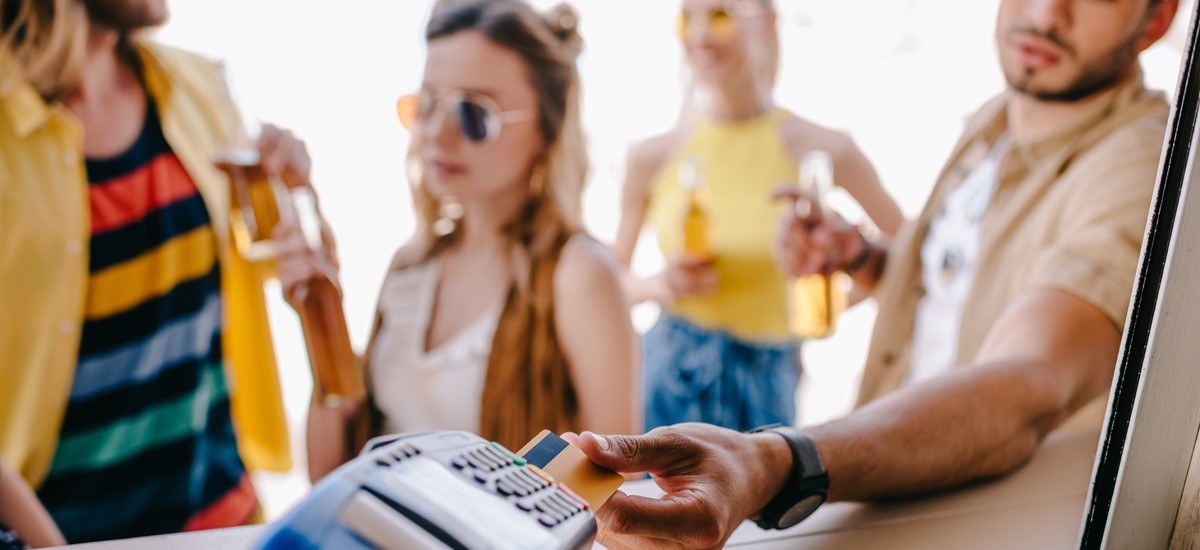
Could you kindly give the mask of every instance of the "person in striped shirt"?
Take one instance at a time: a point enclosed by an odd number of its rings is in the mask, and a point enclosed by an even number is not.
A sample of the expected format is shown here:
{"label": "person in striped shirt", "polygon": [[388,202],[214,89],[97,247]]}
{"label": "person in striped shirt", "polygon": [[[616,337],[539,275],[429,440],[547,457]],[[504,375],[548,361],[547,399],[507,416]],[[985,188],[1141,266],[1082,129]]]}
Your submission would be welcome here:
{"label": "person in striped shirt", "polygon": [[[239,257],[228,236],[228,184],[210,162],[224,137],[240,126],[215,63],[139,39],[134,32],[163,23],[167,15],[165,0],[0,0],[0,57],[7,80],[0,82],[0,302],[5,310],[0,337],[0,451],[31,484],[70,543],[247,524],[257,516],[258,504],[247,474],[231,411],[232,348],[250,349],[241,366],[275,368],[262,298],[262,270]],[[258,143],[264,169],[293,185],[308,185],[309,159],[303,143],[285,131],[267,127]]]}

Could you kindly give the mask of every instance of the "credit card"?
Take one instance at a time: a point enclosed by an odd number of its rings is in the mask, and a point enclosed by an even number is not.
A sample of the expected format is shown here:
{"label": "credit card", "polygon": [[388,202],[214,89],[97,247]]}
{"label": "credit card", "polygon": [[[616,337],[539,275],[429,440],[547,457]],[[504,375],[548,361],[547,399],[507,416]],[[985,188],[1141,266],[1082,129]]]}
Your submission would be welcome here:
{"label": "credit card", "polygon": [[539,434],[523,447],[517,454],[525,459],[528,463],[538,467],[586,501],[593,510],[599,509],[619,488],[625,480],[621,475],[592,463],[583,452],[549,430],[542,430]]}

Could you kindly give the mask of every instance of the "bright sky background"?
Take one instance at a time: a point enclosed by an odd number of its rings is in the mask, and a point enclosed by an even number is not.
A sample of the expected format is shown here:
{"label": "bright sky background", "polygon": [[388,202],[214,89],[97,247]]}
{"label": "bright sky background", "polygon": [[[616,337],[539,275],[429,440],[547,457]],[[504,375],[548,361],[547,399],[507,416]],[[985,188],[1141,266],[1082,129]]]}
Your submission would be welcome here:
{"label": "bright sky background", "polygon": [[[247,115],[291,129],[307,141],[314,163],[314,180],[326,215],[338,239],[347,317],[353,340],[360,350],[365,344],[378,291],[390,257],[413,230],[409,196],[401,168],[407,137],[394,116],[394,99],[419,87],[424,51],[422,32],[432,2],[419,0],[169,0],[173,18],[157,35],[162,41],[226,60],[235,90]],[[992,39],[997,0],[779,0],[783,64],[776,96],[778,103],[811,120],[849,132],[876,166],[886,186],[909,216],[919,211],[937,173],[960,132],[964,118],[1003,87]],[[615,235],[624,152],[632,141],[666,130],[678,114],[681,96],[681,52],[673,31],[677,0],[576,0],[586,49],[580,60],[585,131],[589,134],[593,168],[585,203],[588,226],[597,237],[610,242]],[[874,316],[872,303],[846,313],[837,336],[805,346],[806,375],[798,404],[802,423],[819,422],[845,413],[851,406]],[[289,475],[260,475],[257,479],[268,519],[277,517],[308,490],[303,462],[303,424],[311,386],[302,337],[296,317],[272,287],[271,316],[299,467]],[[1142,56],[1149,86],[1174,91],[1182,41],[1191,10],[1187,1],[1170,38]],[[635,260],[635,270],[648,273],[662,264],[650,239],[644,237]],[[653,323],[657,308],[642,305],[634,311],[635,324],[643,331]],[[853,217],[854,208],[841,204],[842,212]]]}

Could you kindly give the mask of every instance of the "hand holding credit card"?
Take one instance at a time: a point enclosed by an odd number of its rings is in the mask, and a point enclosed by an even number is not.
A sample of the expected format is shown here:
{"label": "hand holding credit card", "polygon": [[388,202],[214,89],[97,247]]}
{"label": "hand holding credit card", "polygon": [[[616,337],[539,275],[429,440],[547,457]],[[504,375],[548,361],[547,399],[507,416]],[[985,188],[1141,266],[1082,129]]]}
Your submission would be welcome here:
{"label": "hand holding credit card", "polygon": [[588,502],[593,510],[599,509],[622,484],[625,480],[621,475],[592,463],[583,452],[549,430],[543,430],[517,453],[529,463],[539,468]]}

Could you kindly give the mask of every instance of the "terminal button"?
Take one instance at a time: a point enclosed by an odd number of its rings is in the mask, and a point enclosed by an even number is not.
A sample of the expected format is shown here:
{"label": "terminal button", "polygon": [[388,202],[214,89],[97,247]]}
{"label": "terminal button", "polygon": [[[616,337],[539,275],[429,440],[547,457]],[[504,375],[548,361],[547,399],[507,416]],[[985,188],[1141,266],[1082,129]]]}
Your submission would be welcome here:
{"label": "terminal button", "polygon": [[514,464],[518,466],[523,466],[527,464],[527,460],[516,455],[503,446],[498,443],[493,441],[491,445],[494,449],[498,451],[507,458]]}

